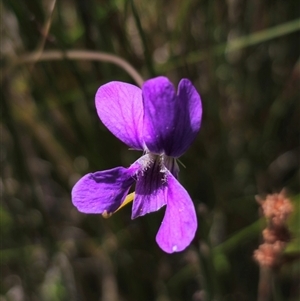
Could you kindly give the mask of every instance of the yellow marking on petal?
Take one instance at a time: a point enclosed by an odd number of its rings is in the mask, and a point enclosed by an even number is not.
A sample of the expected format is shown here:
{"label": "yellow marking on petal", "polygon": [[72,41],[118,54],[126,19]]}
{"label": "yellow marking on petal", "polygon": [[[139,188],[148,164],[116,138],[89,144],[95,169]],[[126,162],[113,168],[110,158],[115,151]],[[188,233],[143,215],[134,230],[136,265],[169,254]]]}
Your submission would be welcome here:
{"label": "yellow marking on petal", "polygon": [[133,201],[135,193],[136,192],[131,192],[133,193],[128,194],[124,201],[120,206],[114,213],[118,211],[126,205]]}
{"label": "yellow marking on petal", "polygon": [[126,205],[133,201],[135,193],[136,192],[131,192],[133,193],[128,194],[125,199],[124,202],[114,211],[115,212],[109,213],[105,210],[102,214],[102,215],[104,218],[108,218],[112,216],[112,215],[118,211]]}

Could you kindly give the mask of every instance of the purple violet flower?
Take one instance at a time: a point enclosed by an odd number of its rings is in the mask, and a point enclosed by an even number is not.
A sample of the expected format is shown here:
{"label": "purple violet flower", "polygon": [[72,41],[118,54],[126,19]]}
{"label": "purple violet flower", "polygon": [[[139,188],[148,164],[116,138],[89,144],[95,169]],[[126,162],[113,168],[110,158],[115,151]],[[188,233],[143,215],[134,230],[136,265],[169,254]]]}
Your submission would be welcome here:
{"label": "purple violet flower", "polygon": [[116,81],[107,83],[98,89],[95,100],[98,116],[106,127],[119,139],[131,148],[144,151],[143,155],[128,168],[120,167],[88,174],[82,177],[74,186],[72,192],[72,201],[80,212],[87,213],[109,215],[113,213],[129,201],[126,197],[131,186],[136,182],[135,190],[132,208],[132,219],[158,210],[166,204],[165,215],[156,237],[157,244],[167,253],[178,252],[184,250],[194,238],[197,227],[197,220],[194,205],[188,193],[178,181],[179,168],[176,161],[189,147],[195,138],[200,128],[202,113],[202,106],[200,96],[192,84],[188,79],[182,79],[179,84],[177,94],[173,85],[166,77],[157,77],[144,82],[142,89],[130,84]]}

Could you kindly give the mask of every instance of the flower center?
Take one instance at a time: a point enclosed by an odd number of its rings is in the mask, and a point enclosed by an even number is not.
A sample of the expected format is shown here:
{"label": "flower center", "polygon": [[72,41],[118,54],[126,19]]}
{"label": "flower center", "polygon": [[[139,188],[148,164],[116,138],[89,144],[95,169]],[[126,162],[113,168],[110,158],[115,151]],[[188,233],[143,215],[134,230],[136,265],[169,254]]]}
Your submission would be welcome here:
{"label": "flower center", "polygon": [[179,169],[178,165],[175,158],[167,156],[163,154],[159,155],[150,152],[142,156],[139,160],[139,162],[141,166],[140,173],[141,176],[146,176],[147,173],[151,177],[155,176],[159,178],[162,182],[166,182],[167,180],[168,171],[170,171],[175,177],[176,178],[178,177]]}
{"label": "flower center", "polygon": [[175,158],[164,155],[163,156],[163,163],[165,167],[166,168],[171,172],[176,179],[178,178],[179,171],[179,167]]}

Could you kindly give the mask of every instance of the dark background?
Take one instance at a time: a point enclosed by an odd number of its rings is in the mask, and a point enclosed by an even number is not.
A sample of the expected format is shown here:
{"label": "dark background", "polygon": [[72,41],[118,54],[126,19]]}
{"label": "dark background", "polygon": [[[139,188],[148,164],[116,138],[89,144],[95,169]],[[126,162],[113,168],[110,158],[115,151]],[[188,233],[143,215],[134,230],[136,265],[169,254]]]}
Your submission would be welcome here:
{"label": "dark background", "polygon": [[[38,0],[18,1],[4,0],[1,4],[1,204],[1,272],[0,287],[1,301],[54,300],[152,301],[255,300],[262,275],[252,253],[261,242],[262,222],[255,196],[278,192],[284,187],[294,203],[299,205],[299,86],[300,74],[299,51],[299,1],[246,1],[240,0],[220,1],[146,1],[140,0],[86,1],[80,0],[42,1]],[[197,209],[199,226],[195,241],[183,252],[170,255],[160,250],[154,240],[165,210],[130,221],[130,205],[108,219],[95,215],[80,214],[71,203],[70,190],[79,177],[89,172],[129,165],[142,154],[129,150],[102,125],[97,116],[94,104],[94,95],[99,86],[113,79],[137,84],[125,69],[106,61],[90,60],[90,53],[75,60],[66,59],[66,55],[53,62],[44,57],[49,50],[88,50],[113,54],[128,61],[145,79],[164,74],[176,85],[183,76],[191,80],[201,95],[204,113],[201,130],[194,144],[181,159],[186,168],[181,167],[180,180],[192,197]],[[298,300],[300,261],[293,261],[283,265],[273,273],[270,300]],[[299,211],[295,210],[289,226],[294,235],[285,252],[299,252]]]}

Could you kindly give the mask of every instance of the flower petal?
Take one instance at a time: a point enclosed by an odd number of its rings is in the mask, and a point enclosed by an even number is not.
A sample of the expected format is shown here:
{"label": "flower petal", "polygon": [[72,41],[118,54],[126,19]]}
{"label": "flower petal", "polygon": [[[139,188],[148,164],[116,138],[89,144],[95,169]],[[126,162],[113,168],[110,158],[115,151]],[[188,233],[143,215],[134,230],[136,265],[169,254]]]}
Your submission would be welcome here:
{"label": "flower petal", "polygon": [[96,93],[95,100],[97,112],[99,117],[105,126],[120,140],[132,148],[140,150],[143,150],[142,133],[143,106],[141,89],[131,84],[114,81],[101,86]]}
{"label": "flower petal", "polygon": [[132,202],[134,198],[135,193],[133,192],[129,194],[125,197],[125,198],[123,202],[121,204],[114,212],[108,213],[106,212],[108,211],[103,212],[102,216],[105,218],[109,218],[110,217],[115,213],[120,210],[128,204]]}
{"label": "flower petal", "polygon": [[129,190],[134,181],[132,176],[135,170],[131,168],[127,169],[122,167],[118,167],[113,169],[88,174],[81,178],[75,185],[72,190],[72,201],[79,211],[85,213],[103,213],[108,214],[114,212],[123,202],[128,193]]}
{"label": "flower petal", "polygon": [[168,253],[178,252],[183,250],[190,244],[194,237],[197,227],[197,219],[194,205],[188,193],[174,177],[172,174],[168,174],[168,180],[167,205],[165,215],[156,237],[156,240],[161,249]]}
{"label": "flower petal", "polygon": [[175,157],[179,157],[186,152],[189,147],[194,140],[200,128],[202,116],[202,105],[200,95],[192,84],[188,79],[182,79],[179,83],[178,87],[177,104],[178,104],[177,111],[177,120],[174,131],[175,135],[170,136],[166,148],[165,153],[170,156]]}
{"label": "flower petal", "polygon": [[166,188],[167,188],[165,176],[166,176],[166,169],[162,170],[161,162],[159,157],[148,154],[140,158],[138,161],[141,165],[141,172],[137,176],[137,180],[135,193],[135,197],[133,202],[132,211],[132,219],[133,219],[139,216],[142,216],[148,213],[156,211],[166,204]]}
{"label": "flower petal", "polygon": [[160,76],[146,81],[145,82],[142,89],[144,107],[143,138],[148,149],[153,153],[160,154],[165,150],[165,145],[170,136],[172,136],[174,132],[176,107],[176,96],[174,87],[170,81],[165,77]]}
{"label": "flower petal", "polygon": [[196,136],[200,128],[202,112],[202,108],[200,96],[192,84],[188,79],[182,79],[179,84],[178,91],[178,95],[176,95],[174,85],[165,77],[158,77],[145,82],[142,89],[144,106],[143,137],[147,148],[152,152],[159,154],[163,152],[168,156],[177,157],[181,156],[188,148]]}

